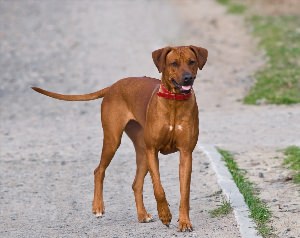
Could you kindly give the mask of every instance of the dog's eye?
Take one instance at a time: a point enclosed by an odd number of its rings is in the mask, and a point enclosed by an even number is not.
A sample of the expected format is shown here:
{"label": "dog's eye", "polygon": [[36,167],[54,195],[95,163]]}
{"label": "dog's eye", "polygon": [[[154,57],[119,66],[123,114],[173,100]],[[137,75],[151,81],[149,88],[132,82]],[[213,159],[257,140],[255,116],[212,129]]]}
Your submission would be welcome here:
{"label": "dog's eye", "polygon": [[180,66],[179,65],[177,61],[175,61],[171,63],[171,66],[176,67]]}
{"label": "dog's eye", "polygon": [[187,63],[190,65],[195,65],[196,61],[192,60],[191,60]]}

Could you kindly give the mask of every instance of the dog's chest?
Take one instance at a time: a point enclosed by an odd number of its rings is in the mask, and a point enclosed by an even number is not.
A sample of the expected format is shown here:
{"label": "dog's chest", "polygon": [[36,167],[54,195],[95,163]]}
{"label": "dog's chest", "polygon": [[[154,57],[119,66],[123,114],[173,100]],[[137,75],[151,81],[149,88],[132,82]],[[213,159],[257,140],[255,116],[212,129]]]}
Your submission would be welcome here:
{"label": "dog's chest", "polygon": [[180,141],[184,132],[187,128],[182,124],[166,124],[162,126],[162,127],[159,131],[160,137],[159,135],[157,146],[158,144],[159,150],[162,154],[167,154],[172,153],[178,151],[177,145],[180,144]]}
{"label": "dog's chest", "polygon": [[154,147],[163,154],[169,154],[185,148],[191,149],[197,140],[198,132],[197,108],[194,100],[190,101],[173,101],[154,98],[152,102],[150,102],[147,113],[144,133],[144,137],[146,145],[148,148]]}

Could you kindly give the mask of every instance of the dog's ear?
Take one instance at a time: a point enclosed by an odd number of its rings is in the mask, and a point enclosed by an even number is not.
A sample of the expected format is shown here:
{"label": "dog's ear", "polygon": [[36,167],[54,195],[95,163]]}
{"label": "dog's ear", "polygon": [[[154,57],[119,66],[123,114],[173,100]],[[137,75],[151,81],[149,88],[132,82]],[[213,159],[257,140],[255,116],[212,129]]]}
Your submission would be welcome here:
{"label": "dog's ear", "polygon": [[208,53],[207,49],[201,47],[191,46],[193,45],[189,46],[190,48],[195,54],[197,58],[199,68],[201,71],[206,62],[207,61]]}
{"label": "dog's ear", "polygon": [[159,72],[159,73],[163,72],[164,66],[165,68],[166,58],[167,54],[173,49],[170,47],[166,47],[164,48],[163,48],[156,50],[152,52],[152,57],[155,64]]}

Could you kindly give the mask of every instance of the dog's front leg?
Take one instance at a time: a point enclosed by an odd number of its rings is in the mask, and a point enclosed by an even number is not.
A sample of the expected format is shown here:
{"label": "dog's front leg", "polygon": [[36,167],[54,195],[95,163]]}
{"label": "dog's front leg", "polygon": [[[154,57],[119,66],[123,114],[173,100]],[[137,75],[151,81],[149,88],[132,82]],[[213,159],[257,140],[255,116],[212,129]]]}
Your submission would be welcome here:
{"label": "dog's front leg", "polygon": [[180,187],[180,191],[181,197],[179,211],[179,230],[182,231],[192,231],[192,225],[190,221],[189,215],[189,211],[190,185],[191,180],[192,164],[192,152],[180,151],[180,162],[179,169]]}
{"label": "dog's front leg", "polygon": [[147,150],[147,159],[149,171],[151,176],[153,185],[154,193],[157,204],[157,208],[159,217],[163,224],[169,226],[170,223],[172,218],[172,215],[170,211],[168,203],[166,199],[165,193],[161,183],[159,169],[158,153],[153,149],[149,149],[151,150]]}

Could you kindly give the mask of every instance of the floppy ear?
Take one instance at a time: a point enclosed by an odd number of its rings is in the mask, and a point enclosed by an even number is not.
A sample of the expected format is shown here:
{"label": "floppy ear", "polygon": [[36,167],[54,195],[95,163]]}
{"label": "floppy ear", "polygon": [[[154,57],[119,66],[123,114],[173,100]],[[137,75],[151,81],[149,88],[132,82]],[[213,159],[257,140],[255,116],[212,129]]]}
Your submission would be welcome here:
{"label": "floppy ear", "polygon": [[171,47],[167,47],[163,48],[156,50],[152,52],[152,57],[155,64],[160,74],[162,72],[165,66],[166,57],[167,55],[172,49]]}
{"label": "floppy ear", "polygon": [[191,46],[193,45],[189,46],[190,48],[195,54],[197,58],[199,68],[201,71],[206,62],[207,61],[208,53],[207,49],[201,47]]}

